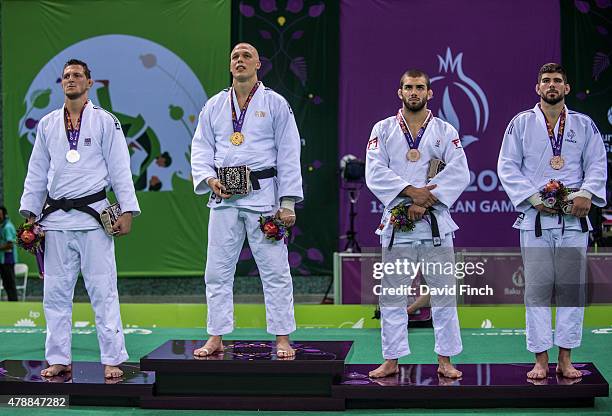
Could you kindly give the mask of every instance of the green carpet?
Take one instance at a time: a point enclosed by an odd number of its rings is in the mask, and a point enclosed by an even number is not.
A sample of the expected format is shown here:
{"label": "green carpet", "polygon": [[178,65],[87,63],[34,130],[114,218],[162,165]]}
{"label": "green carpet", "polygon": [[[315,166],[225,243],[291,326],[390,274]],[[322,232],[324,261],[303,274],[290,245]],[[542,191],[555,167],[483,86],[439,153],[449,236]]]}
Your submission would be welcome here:
{"label": "green carpet", "polygon": [[[463,329],[462,334],[465,351],[453,360],[457,363],[495,363],[530,362],[533,356],[525,350],[524,331],[509,329]],[[296,340],[351,340],[355,342],[347,363],[356,364],[381,362],[379,330],[373,329],[299,329],[292,337]],[[512,415],[612,415],[612,398],[596,398],[595,408],[577,409],[513,409],[437,410],[419,409],[375,410],[350,410],[345,413],[365,415],[393,415],[407,413],[413,415],[426,414],[465,415],[469,414]],[[44,334],[41,328],[0,328],[0,359],[44,359]],[[126,335],[127,348],[133,362],[168,339],[203,339],[204,333],[199,329],[140,328]],[[593,361],[608,381],[612,381],[612,362],[609,357],[612,350],[612,330],[585,329],[582,347],[573,351],[574,362]],[[410,329],[410,338],[412,354],[399,362],[403,363],[434,363],[433,342],[433,333],[431,329]],[[73,357],[75,361],[99,361],[99,353],[95,331],[88,328],[84,330],[76,329],[73,338]],[[75,407],[62,411],[77,415],[177,415],[177,411],[153,410],[144,410],[136,408]],[[338,412],[260,412],[230,411],[178,411],[180,416],[189,415],[338,415]],[[239,329],[226,339],[273,339],[270,335],[259,329]],[[58,409],[15,409],[1,408],[0,415],[45,415]],[[556,350],[551,350],[551,362],[556,356]]]}

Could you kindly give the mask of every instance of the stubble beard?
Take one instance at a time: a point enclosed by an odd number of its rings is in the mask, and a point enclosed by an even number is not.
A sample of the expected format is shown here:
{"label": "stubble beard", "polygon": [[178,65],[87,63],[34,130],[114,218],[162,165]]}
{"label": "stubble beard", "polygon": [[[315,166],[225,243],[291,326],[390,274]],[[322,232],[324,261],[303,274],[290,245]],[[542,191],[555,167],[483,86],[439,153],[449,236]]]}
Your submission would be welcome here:
{"label": "stubble beard", "polygon": [[407,111],[415,113],[420,111],[425,107],[427,103],[427,99],[423,99],[416,103],[411,103],[411,102],[407,100],[403,100],[404,106],[405,107]]}
{"label": "stubble beard", "polygon": [[559,92],[556,97],[552,98],[549,98],[546,93],[540,95],[543,101],[550,105],[555,105],[564,100],[565,96],[566,95],[560,92]]}

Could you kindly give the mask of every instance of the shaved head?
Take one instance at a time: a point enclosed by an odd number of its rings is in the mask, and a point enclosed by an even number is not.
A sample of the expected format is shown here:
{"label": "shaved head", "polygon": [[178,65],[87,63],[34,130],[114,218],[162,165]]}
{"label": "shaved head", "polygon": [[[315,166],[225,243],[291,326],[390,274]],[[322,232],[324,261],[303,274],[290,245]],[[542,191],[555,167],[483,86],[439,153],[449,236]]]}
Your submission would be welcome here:
{"label": "shaved head", "polygon": [[235,45],[231,53],[232,54],[236,51],[245,49],[250,51],[253,56],[258,60],[259,60],[259,55],[257,49],[252,45],[248,43],[244,42]]}

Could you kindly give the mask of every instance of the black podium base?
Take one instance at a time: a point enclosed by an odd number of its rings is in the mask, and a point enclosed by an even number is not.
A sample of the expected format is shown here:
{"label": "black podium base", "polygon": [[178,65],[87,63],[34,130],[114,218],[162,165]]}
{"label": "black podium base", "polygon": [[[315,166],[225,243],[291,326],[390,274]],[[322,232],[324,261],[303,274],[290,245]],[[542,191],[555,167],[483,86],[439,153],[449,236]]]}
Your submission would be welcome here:
{"label": "black podium base", "polygon": [[550,365],[548,378],[541,380],[528,380],[526,374],[534,364],[460,364],[455,367],[464,373],[458,380],[443,377],[437,374],[437,365],[427,364],[401,365],[399,374],[385,378],[371,379],[366,376],[377,365],[347,365],[341,382],[333,387],[333,396],[346,399],[346,408],[466,408],[489,407],[576,407],[593,406],[595,397],[607,397],[609,390],[608,383],[592,363],[573,364],[582,371],[583,377],[579,379],[569,379],[555,374],[555,365]]}
{"label": "black podium base", "polygon": [[332,397],[332,385],[340,381],[344,368],[344,363],[353,341],[309,341],[292,343],[297,355],[291,358],[280,358],[276,356],[275,343],[267,341],[225,341],[225,352],[202,358],[193,356],[193,351],[203,345],[202,340],[174,340],[167,342],[141,359],[141,369],[155,371],[156,379],[154,397],[143,399],[142,406],[150,408],[214,409],[319,410],[340,410],[344,408],[344,400]]}
{"label": "black podium base", "polygon": [[70,404],[79,405],[122,406],[138,406],[141,397],[152,396],[155,379],[155,373],[140,371],[138,363],[127,363],[119,366],[125,374],[120,378],[107,380],[104,376],[104,367],[101,363],[87,362],[72,362],[72,371],[53,377],[42,377],[39,372],[48,366],[45,361],[23,360],[6,360],[0,362],[0,395],[67,395],[70,399]]}

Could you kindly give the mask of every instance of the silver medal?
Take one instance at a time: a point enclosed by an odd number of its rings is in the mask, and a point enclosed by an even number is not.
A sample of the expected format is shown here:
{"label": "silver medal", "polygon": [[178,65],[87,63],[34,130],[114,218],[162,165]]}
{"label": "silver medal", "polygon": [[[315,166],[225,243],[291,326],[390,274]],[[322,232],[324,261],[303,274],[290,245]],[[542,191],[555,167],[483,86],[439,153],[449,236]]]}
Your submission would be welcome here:
{"label": "silver medal", "polygon": [[74,150],[69,150],[66,154],[66,158],[69,163],[75,163],[79,161],[80,159],[80,155],[78,151],[73,149]]}

